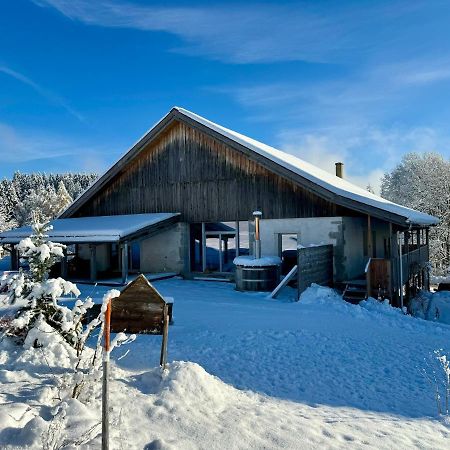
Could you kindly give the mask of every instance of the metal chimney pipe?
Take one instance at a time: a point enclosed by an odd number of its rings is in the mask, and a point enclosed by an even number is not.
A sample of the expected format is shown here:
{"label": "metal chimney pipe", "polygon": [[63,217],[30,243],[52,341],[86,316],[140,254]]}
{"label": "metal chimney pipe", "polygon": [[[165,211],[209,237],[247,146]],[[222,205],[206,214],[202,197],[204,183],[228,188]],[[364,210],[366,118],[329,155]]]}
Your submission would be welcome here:
{"label": "metal chimney pipe", "polygon": [[258,211],[254,211],[253,214],[255,222],[255,258],[259,259],[260,257],[261,259],[261,251],[260,230],[260,219],[262,216],[262,212]]}
{"label": "metal chimney pipe", "polygon": [[336,176],[342,178],[344,178],[344,164],[341,162],[337,162],[335,163],[336,169]]}

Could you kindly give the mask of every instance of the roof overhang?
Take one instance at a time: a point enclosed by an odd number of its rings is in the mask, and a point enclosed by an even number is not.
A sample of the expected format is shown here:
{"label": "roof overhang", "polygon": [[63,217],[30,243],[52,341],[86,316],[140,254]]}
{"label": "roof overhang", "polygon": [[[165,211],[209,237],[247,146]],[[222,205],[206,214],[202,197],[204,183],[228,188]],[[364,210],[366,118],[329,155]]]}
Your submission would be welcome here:
{"label": "roof overhang", "polygon": [[[247,157],[256,161],[268,170],[314,193],[321,198],[363,214],[367,214],[406,228],[410,226],[421,227],[427,227],[437,224],[440,220],[431,216],[393,203],[373,194],[368,193],[345,180],[339,179],[299,159],[216,124],[184,109],[175,107],[157,123],[138,141],[102,176],[95,182],[61,214],[61,218],[71,217],[83,205],[104,187],[108,184],[111,179],[118,174],[155,139],[165,130],[175,122],[182,122],[204,133],[242,153]],[[284,160],[281,154],[295,160],[294,163]],[[299,168],[295,161],[306,167]]]}
{"label": "roof overhang", "polygon": [[[56,219],[50,222],[53,228],[47,233],[49,240],[65,244],[84,243],[119,243],[127,241],[131,241],[142,240],[160,232],[179,221],[180,217],[179,213],[157,213],[153,214],[142,214],[107,216],[100,216],[77,218]],[[30,236],[33,233],[31,227],[27,226],[0,233],[0,244],[17,244],[23,239]]]}

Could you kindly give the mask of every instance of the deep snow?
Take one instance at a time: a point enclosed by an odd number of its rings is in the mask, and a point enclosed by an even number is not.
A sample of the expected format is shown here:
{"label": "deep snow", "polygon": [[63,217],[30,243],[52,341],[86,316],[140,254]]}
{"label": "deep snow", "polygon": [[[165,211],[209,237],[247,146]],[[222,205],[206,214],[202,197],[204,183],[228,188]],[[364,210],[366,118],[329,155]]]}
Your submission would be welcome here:
{"label": "deep snow", "polygon": [[434,293],[427,292],[420,293],[417,297],[412,300],[411,307],[414,315],[426,320],[444,323],[450,326],[450,291],[439,291]]}
{"label": "deep snow", "polygon": [[[171,279],[156,282],[155,286],[163,295],[175,298],[174,323],[169,332],[169,361],[188,361],[171,363],[167,374],[161,379],[159,369],[155,369],[159,359],[160,336],[140,336],[127,348],[120,348],[112,356],[116,362],[111,383],[112,394],[113,448],[221,449],[226,448],[397,448],[448,448],[450,427],[437,418],[433,392],[421,372],[430,353],[438,348],[449,349],[450,327],[403,315],[397,310],[372,300],[357,307],[346,303],[328,288],[312,287],[304,293],[299,303],[290,301],[295,295],[288,287],[278,300],[268,299],[266,294],[236,292],[232,284]],[[62,347],[56,347],[53,351],[12,348],[5,340],[0,347],[2,393],[0,448],[26,448],[42,448],[41,437],[49,427],[52,409],[57,403],[55,381],[69,360]],[[88,406],[74,400],[69,401],[61,428],[69,441],[97,424],[100,417],[99,386],[96,386]],[[107,288],[78,285],[84,295],[92,295],[100,301]],[[99,448],[99,436],[78,448]]]}

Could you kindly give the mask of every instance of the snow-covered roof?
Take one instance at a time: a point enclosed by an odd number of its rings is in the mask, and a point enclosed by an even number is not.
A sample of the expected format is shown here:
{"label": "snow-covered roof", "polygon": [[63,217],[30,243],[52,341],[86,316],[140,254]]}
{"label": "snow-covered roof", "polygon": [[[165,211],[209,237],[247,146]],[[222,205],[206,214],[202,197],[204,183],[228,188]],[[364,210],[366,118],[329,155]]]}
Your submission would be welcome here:
{"label": "snow-covered roof", "polygon": [[[57,219],[50,222],[53,227],[48,233],[49,239],[62,243],[103,242],[117,242],[144,229],[147,229],[178,217],[180,213],[153,213],[151,214],[143,214],[123,215]],[[31,235],[32,231],[31,227],[26,226],[20,228],[0,233],[0,243],[5,244],[16,243],[22,239]]]}
{"label": "snow-covered roof", "polygon": [[358,210],[358,206],[376,208],[382,213],[389,214],[396,216],[396,222],[406,225],[428,226],[438,224],[439,219],[430,215],[391,202],[311,164],[293,155],[272,147],[217,124],[199,115],[180,107],[174,107],[139,140],[101,177],[94,183],[62,213],[61,217],[69,217],[112,177],[126,164],[133,159],[156,134],[172,119],[181,120],[185,118],[195,122],[249,150],[262,157],[290,171],[296,176],[321,188],[323,192],[336,197],[334,201],[344,203],[341,199],[347,200],[345,206]]}
{"label": "snow-covered roof", "polygon": [[222,135],[290,170],[304,178],[320,186],[337,195],[404,217],[406,222],[415,225],[425,226],[437,224],[440,220],[430,215],[396,204],[357,186],[344,179],[338,177],[295,156],[260,142],[210,121],[194,113],[179,107],[175,107],[174,109]]}

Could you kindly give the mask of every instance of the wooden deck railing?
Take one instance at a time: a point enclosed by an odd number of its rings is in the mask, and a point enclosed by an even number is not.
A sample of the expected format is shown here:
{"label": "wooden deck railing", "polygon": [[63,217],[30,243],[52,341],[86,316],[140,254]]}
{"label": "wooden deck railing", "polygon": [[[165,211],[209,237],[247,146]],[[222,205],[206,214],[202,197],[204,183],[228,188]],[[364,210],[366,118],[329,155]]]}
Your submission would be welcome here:
{"label": "wooden deck railing", "polygon": [[[403,283],[406,283],[409,277],[413,272],[417,272],[423,269],[429,261],[429,250],[427,246],[425,245],[418,246],[416,244],[411,252],[411,245],[409,248],[410,252],[402,255],[402,272]],[[393,275],[394,281],[393,285],[396,290],[399,286],[400,281],[399,278],[399,258],[397,257],[392,258],[393,270]]]}
{"label": "wooden deck railing", "polygon": [[[399,266],[399,260],[398,256],[391,259],[377,258],[369,258],[365,268],[365,272],[367,285],[367,295],[374,297],[388,295],[399,288],[400,281]],[[424,268],[429,259],[429,251],[426,245],[415,246],[411,252],[411,245],[408,253],[402,255],[402,274],[403,284],[405,284],[410,276],[417,273]]]}

